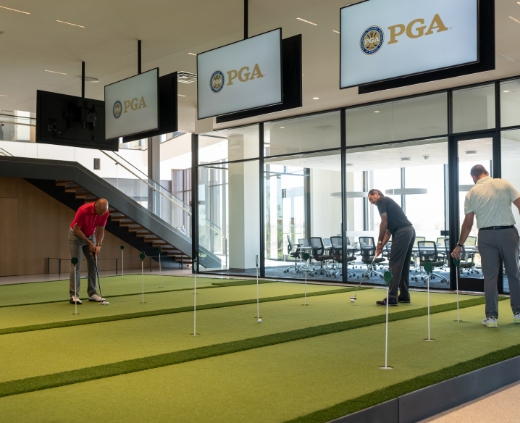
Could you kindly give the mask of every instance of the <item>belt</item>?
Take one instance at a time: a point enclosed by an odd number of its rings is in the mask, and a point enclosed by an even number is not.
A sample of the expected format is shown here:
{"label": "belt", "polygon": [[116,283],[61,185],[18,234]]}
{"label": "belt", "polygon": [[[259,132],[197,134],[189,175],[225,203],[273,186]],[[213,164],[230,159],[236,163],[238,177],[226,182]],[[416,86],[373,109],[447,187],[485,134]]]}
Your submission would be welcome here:
{"label": "belt", "polygon": [[511,226],[494,226],[482,228],[479,229],[481,230],[494,230],[507,229],[514,228],[514,225],[509,225]]}

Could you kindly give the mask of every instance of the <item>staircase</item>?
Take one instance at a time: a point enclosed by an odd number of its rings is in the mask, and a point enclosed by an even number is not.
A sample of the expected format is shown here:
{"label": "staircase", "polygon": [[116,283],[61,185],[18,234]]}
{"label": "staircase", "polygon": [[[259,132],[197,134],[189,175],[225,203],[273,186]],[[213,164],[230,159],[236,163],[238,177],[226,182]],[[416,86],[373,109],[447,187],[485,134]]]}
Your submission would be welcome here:
{"label": "staircase", "polygon": [[[147,251],[152,253],[148,255],[158,255],[158,248],[160,247],[162,251],[161,254],[165,254],[167,257],[171,257],[176,262],[181,264],[181,266],[185,263],[191,263],[191,257],[179,250],[148,230],[138,223],[127,217],[126,215],[110,206],[110,218],[111,222],[116,223],[122,230],[126,229],[129,234],[133,234],[144,242],[148,247],[139,250]],[[78,200],[86,203],[95,201],[99,198],[72,181],[56,181],[56,187],[62,187],[65,193],[73,195]]]}
{"label": "staircase", "polygon": [[[0,155],[0,176],[22,178],[62,203],[74,210],[86,202],[94,201],[99,198],[105,198],[109,201],[111,217],[106,226],[106,230],[153,259],[157,261],[161,247],[161,263],[164,268],[180,268],[183,264],[191,263],[192,249],[192,241],[190,237],[164,220],[160,216],[144,207],[132,198],[126,195],[115,186],[106,181],[76,162],[5,156]],[[203,248],[199,248],[200,265],[209,268],[221,268],[221,258]],[[161,200],[172,207],[177,206],[161,193]]]}

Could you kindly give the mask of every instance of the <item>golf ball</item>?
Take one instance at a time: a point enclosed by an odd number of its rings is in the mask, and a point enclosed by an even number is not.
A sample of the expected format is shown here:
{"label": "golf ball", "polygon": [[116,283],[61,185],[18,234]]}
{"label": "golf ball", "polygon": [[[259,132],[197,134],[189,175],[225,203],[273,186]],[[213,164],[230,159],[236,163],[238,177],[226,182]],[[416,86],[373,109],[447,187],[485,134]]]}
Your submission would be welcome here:
{"label": "golf ball", "polygon": [[350,301],[353,303],[355,303],[356,299],[355,298],[351,298]]}
{"label": "golf ball", "polygon": [[260,317],[258,320],[258,323],[262,323],[262,319]]}

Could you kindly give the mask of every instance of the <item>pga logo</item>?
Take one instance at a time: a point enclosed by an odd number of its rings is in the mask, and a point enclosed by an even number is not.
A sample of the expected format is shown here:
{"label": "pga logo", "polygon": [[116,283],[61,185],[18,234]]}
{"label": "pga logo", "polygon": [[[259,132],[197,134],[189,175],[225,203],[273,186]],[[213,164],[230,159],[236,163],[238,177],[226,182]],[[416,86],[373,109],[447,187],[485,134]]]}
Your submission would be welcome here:
{"label": "pga logo", "polygon": [[215,71],[211,76],[210,81],[210,89],[215,93],[219,93],[223,89],[224,85],[228,86],[233,85],[235,80],[238,79],[239,82],[246,82],[262,78],[265,76],[262,72],[258,64],[255,64],[251,72],[249,66],[245,66],[238,70],[231,70],[227,71],[227,77],[225,77],[223,72],[219,70]]}

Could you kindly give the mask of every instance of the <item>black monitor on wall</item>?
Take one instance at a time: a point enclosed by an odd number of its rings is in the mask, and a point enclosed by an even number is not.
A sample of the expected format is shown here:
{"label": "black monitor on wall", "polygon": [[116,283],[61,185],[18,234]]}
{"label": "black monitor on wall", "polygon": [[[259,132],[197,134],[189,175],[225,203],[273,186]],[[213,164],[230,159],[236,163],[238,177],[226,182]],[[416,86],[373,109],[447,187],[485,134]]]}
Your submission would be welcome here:
{"label": "black monitor on wall", "polygon": [[105,141],[105,105],[102,101],[37,90],[36,126],[36,142],[40,143],[114,151],[118,151],[118,139]]}

